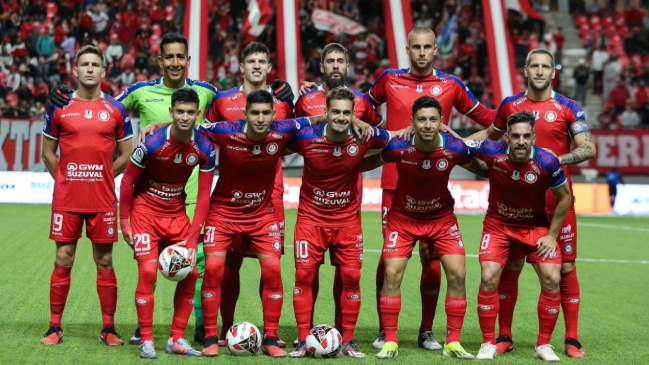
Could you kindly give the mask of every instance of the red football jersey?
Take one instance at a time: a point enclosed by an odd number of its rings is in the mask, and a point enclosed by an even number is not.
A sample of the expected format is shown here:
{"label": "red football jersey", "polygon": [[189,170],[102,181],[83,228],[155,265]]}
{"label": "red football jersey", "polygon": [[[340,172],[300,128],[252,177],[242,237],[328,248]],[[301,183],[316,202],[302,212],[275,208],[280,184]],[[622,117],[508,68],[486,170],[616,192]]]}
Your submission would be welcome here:
{"label": "red football jersey", "polygon": [[231,122],[203,123],[199,129],[214,143],[220,147],[219,166],[221,173],[212,195],[209,215],[217,215],[221,218],[239,222],[256,222],[265,215],[274,211],[270,196],[273,189],[277,165],[287,141],[302,129],[310,125],[310,121],[304,118],[274,121],[271,126],[271,131],[263,141],[250,141],[246,135],[247,123],[243,121]]}
{"label": "red football jersey", "polygon": [[[422,96],[427,95],[433,97],[440,102],[442,109],[442,115],[445,124],[449,124],[452,108],[454,107],[463,114],[467,114],[473,111],[480,103],[459,78],[434,69],[430,75],[423,77],[413,76],[408,69],[388,69],[381,74],[367,94],[376,106],[386,103],[387,111],[387,121],[386,130],[398,130],[410,126],[410,119],[412,115],[412,106],[415,100]],[[383,189],[392,190],[396,188],[398,176],[396,166],[392,164],[385,164],[383,168],[381,185]],[[491,121],[479,122],[488,126]]]}
{"label": "red football jersey", "polygon": [[545,195],[548,189],[557,187],[567,182],[567,178],[557,158],[540,147],[534,146],[530,157],[524,164],[518,164],[510,159],[507,141],[488,141],[469,141],[469,149],[474,156],[486,162],[489,169],[489,179],[490,185],[489,204],[486,216],[504,225],[519,226],[536,226],[549,227],[549,222],[545,210]]}
{"label": "red football jersey", "polygon": [[[525,111],[533,113],[536,117],[534,129],[536,136],[535,145],[552,150],[557,156],[570,153],[572,140],[577,134],[588,132],[584,111],[577,102],[553,91],[551,98],[544,101],[533,101],[527,98],[527,90],[516,95],[504,99],[498,110],[496,119],[493,124],[494,128],[501,131],[507,131],[507,119],[516,112]],[[556,205],[556,197],[548,190],[547,198],[548,208],[553,210]],[[572,193],[572,188],[569,174],[567,176]]]}
{"label": "red football jersey", "polygon": [[[327,93],[321,85],[304,95],[300,96],[295,105],[295,115],[298,117],[318,116],[324,113],[326,106],[326,99]],[[373,105],[366,95],[352,88],[347,88],[353,92],[355,96],[354,103],[354,113],[355,117],[372,126],[380,126],[384,120],[382,116],[378,113]]]}
{"label": "red football jersey", "polygon": [[333,227],[349,225],[360,219],[360,214],[358,200],[362,198],[362,192],[358,190],[358,176],[365,153],[371,149],[384,148],[391,136],[386,130],[375,128],[372,138],[366,143],[360,143],[351,128],[346,140],[341,143],[335,143],[328,140],[326,136],[327,123],[315,126],[306,128],[299,133],[289,142],[288,149],[304,155],[304,166],[298,211],[298,220]]}
{"label": "red football jersey", "polygon": [[396,136],[381,153],[383,161],[389,163],[395,163],[400,177],[398,181],[391,209],[411,219],[421,221],[430,221],[453,213],[454,205],[454,200],[448,188],[449,177],[454,165],[465,165],[471,162],[471,156],[467,147],[464,142],[446,133],[440,133],[441,146],[431,153],[419,151],[415,146],[414,135],[408,141]]}
{"label": "red football jersey", "polygon": [[[212,100],[205,115],[207,120],[211,122],[226,121],[238,121],[244,119],[244,114],[247,94],[243,90],[243,86],[238,86],[225,91],[219,91]],[[293,109],[291,103],[281,101],[273,96],[275,115],[275,120],[283,120],[293,117]],[[280,199],[284,191],[284,185],[282,171],[281,158],[278,162],[274,186],[275,191],[282,192],[275,198]]]}
{"label": "red football jersey", "polygon": [[206,136],[196,130],[191,142],[184,144],[177,143],[171,135],[171,125],[153,131],[153,135],[147,136],[145,141],[136,148],[131,157],[131,161],[136,165],[144,169],[140,179],[136,182],[134,196],[131,210],[166,216],[177,216],[185,213],[185,186],[195,166],[199,165],[200,171],[213,171],[215,167],[215,161],[216,155],[214,145]]}
{"label": "red football jersey", "polygon": [[124,106],[109,96],[102,93],[102,97],[93,101],[84,101],[77,98],[75,92],[70,103],[63,108],[54,107],[46,116],[43,131],[44,137],[58,140],[60,154],[55,180],[52,209],[71,212],[107,212],[115,208],[117,203],[113,169],[113,155],[117,143],[130,139],[133,133],[131,123]]}

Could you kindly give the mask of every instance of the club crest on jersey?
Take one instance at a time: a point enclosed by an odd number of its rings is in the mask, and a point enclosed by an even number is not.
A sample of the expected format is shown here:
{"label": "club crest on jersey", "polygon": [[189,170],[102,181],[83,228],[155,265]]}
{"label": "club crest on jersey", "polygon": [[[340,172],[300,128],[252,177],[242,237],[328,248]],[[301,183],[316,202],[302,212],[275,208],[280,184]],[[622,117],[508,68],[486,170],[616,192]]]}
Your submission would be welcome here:
{"label": "club crest on jersey", "polygon": [[260,154],[261,152],[261,150],[260,145],[254,145],[253,148],[252,153],[256,155]]}
{"label": "club crest on jersey", "polygon": [[274,251],[279,252],[281,250],[281,246],[279,241],[274,241],[273,244],[272,248],[273,246]]}
{"label": "club crest on jersey", "polygon": [[520,175],[519,171],[513,171],[512,175],[511,176],[512,179],[514,180],[518,180],[520,179]]}
{"label": "club crest on jersey", "polygon": [[422,93],[423,91],[423,85],[417,85],[416,88],[416,92],[418,93]]}
{"label": "club crest on jersey", "polygon": [[198,160],[198,156],[196,154],[192,153],[193,154],[189,154],[186,159],[187,164],[191,166],[196,164]]}
{"label": "club crest on jersey", "polygon": [[98,119],[103,122],[107,122],[108,121],[110,117],[108,112],[101,110],[98,114]]}
{"label": "club crest on jersey", "polygon": [[448,161],[444,159],[440,159],[437,163],[436,166],[438,170],[443,171],[447,169],[448,167]]}
{"label": "club crest on jersey", "polygon": [[537,181],[537,175],[532,172],[527,172],[525,175],[525,181],[531,184]]}
{"label": "club crest on jersey", "polygon": [[424,160],[422,164],[422,168],[426,170],[430,169],[431,165],[431,161],[429,160]]}
{"label": "club crest on jersey", "polygon": [[551,123],[556,121],[557,119],[557,113],[553,111],[547,111],[544,117],[546,121]]}
{"label": "club crest on jersey", "polygon": [[342,147],[334,147],[333,154],[333,156],[338,157],[342,155],[341,148]]}
{"label": "club crest on jersey", "polygon": [[347,151],[348,155],[353,156],[355,156],[358,152],[358,147],[356,144],[352,144],[347,147]]}
{"label": "club crest on jersey", "polygon": [[93,115],[92,110],[86,110],[84,116],[87,119],[92,119],[93,117]]}
{"label": "club crest on jersey", "polygon": [[430,91],[433,96],[437,96],[441,95],[442,91],[442,88],[438,85],[433,85],[430,90]]}
{"label": "club crest on jersey", "polygon": [[176,154],[174,159],[174,163],[177,163],[178,164],[182,162],[182,154],[178,153],[180,154]]}
{"label": "club crest on jersey", "polygon": [[278,145],[275,143],[273,142],[268,145],[267,145],[266,149],[267,153],[272,155],[277,153],[278,151]]}
{"label": "club crest on jersey", "polygon": [[110,237],[112,237],[114,235],[115,231],[114,227],[108,227],[107,231],[107,235]]}
{"label": "club crest on jersey", "polygon": [[533,114],[535,118],[535,120],[538,120],[539,118],[540,112],[538,110],[534,110],[533,113]]}

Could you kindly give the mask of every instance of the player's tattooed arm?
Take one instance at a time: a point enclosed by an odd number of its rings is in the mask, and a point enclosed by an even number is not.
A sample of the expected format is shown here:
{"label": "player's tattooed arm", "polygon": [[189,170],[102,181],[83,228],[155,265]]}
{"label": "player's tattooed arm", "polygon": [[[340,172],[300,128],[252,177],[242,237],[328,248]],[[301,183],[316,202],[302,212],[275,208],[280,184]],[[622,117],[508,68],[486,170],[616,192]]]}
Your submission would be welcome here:
{"label": "player's tattooed arm", "polygon": [[558,158],[561,164],[577,164],[590,159],[594,158],[596,155],[596,148],[593,136],[589,131],[579,134],[574,137],[577,147],[572,151],[570,153],[558,156]]}
{"label": "player's tattooed arm", "polygon": [[305,118],[308,119],[311,125],[316,125],[321,123],[325,123],[327,120],[324,114],[308,117]]}

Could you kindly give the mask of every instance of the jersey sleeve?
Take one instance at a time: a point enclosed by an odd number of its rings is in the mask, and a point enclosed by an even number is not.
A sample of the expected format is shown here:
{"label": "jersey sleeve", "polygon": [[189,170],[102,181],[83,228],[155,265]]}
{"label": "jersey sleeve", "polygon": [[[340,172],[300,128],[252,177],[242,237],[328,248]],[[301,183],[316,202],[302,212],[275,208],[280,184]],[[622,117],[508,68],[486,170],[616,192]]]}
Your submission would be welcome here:
{"label": "jersey sleeve", "polygon": [[384,148],[390,141],[390,133],[384,129],[377,128],[372,126],[373,131],[373,135],[369,142],[370,149],[375,149]]}
{"label": "jersey sleeve", "polygon": [[453,155],[457,165],[463,166],[469,164],[471,161],[472,157],[468,147],[461,139],[458,139],[450,135],[446,134],[446,147]]}
{"label": "jersey sleeve", "polygon": [[572,140],[577,135],[583,133],[589,132],[589,130],[585,118],[585,113],[582,108],[577,102],[573,100],[569,100],[566,105],[567,107],[565,112],[566,114],[566,119],[569,123],[568,130],[569,128],[569,134]]}
{"label": "jersey sleeve", "polygon": [[272,122],[271,126],[271,130],[291,137],[298,133],[302,129],[310,126],[310,120],[307,118],[299,118],[295,119],[291,119],[277,120]]}
{"label": "jersey sleeve", "polygon": [[116,134],[117,138],[117,142],[122,142],[131,139],[133,135],[133,130],[131,121],[126,108],[118,103],[117,103],[119,111],[118,112],[118,120]]}
{"label": "jersey sleeve", "polygon": [[60,132],[60,121],[59,117],[60,113],[57,111],[61,110],[55,106],[45,114],[43,129],[43,134],[47,137],[51,139],[58,140]]}
{"label": "jersey sleeve", "polygon": [[509,101],[507,97],[501,104],[498,109],[493,125],[496,130],[503,131],[507,130],[507,119],[509,115],[508,111],[508,107]]}
{"label": "jersey sleeve", "polygon": [[231,122],[224,121],[218,122],[204,123],[200,125],[199,131],[209,139],[213,143],[219,145],[226,139],[233,134],[240,132],[242,128],[243,121]]}
{"label": "jersey sleeve", "polygon": [[217,122],[223,119],[218,112],[217,101],[219,97],[220,96],[216,95],[211,99],[211,101],[208,106],[204,115],[205,120],[208,122],[213,122],[211,123]]}
{"label": "jersey sleeve", "polygon": [[453,76],[450,78],[452,83],[454,82],[456,86],[455,90],[454,107],[463,114],[469,114],[480,104],[477,99],[470,90],[459,78]]}
{"label": "jersey sleeve", "polygon": [[363,114],[358,118],[364,122],[369,124],[374,127],[380,126],[384,123],[384,119],[378,112],[375,107],[372,103],[370,99],[368,99],[366,95],[358,92],[357,98],[358,96],[361,100],[364,106],[363,110]]}
{"label": "jersey sleeve", "polygon": [[472,155],[480,159],[485,160],[486,157],[490,155],[497,154],[498,142],[487,140],[479,141],[469,140],[465,142],[468,148],[468,149]]}
{"label": "jersey sleeve", "polygon": [[305,109],[305,101],[304,96],[300,96],[300,97],[297,101],[294,108],[294,116],[297,118],[306,116]]}
{"label": "jersey sleeve", "polygon": [[388,75],[393,71],[389,69],[382,73],[379,77],[371,87],[366,94],[375,107],[386,102],[386,95],[385,90],[387,86],[389,78]]}
{"label": "jersey sleeve", "polygon": [[134,149],[130,158],[131,162],[137,166],[141,168],[145,168],[147,164],[149,157],[153,152],[151,146],[152,136],[148,135],[144,142],[140,143],[140,145]]}
{"label": "jersey sleeve", "polygon": [[549,153],[538,147],[534,147],[536,153],[538,157],[535,158],[537,162],[541,167],[545,169],[550,176],[551,180],[551,188],[556,188],[562,185],[567,182],[567,178],[562,166],[559,161],[557,157]]}
{"label": "jersey sleeve", "polygon": [[408,147],[411,144],[409,140],[406,140],[399,136],[397,136],[390,141],[383,150],[381,157],[384,162],[389,163],[396,162],[401,154],[404,148]]}
{"label": "jersey sleeve", "polygon": [[199,133],[198,136],[198,143],[202,156],[200,163],[200,172],[206,172],[213,171],[216,166],[216,151],[214,145],[204,135]]}
{"label": "jersey sleeve", "polygon": [[129,111],[139,110],[139,104],[140,94],[145,90],[147,82],[138,82],[127,87],[123,92],[118,95],[115,99],[119,102]]}

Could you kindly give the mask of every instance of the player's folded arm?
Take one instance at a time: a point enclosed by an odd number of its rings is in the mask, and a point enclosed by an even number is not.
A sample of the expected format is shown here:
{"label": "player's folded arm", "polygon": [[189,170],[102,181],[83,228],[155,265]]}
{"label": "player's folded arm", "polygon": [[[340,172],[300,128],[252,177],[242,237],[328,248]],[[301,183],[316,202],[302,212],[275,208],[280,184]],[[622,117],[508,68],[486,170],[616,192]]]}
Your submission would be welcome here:
{"label": "player's folded arm", "polygon": [[469,164],[463,165],[459,165],[468,171],[473,173],[478,176],[485,178],[489,178],[489,170],[487,164],[483,160],[473,157]]}
{"label": "player's folded arm", "polygon": [[364,172],[373,170],[381,166],[385,163],[382,158],[382,153],[377,153],[375,154],[367,156],[363,159],[361,166],[361,172]]}

